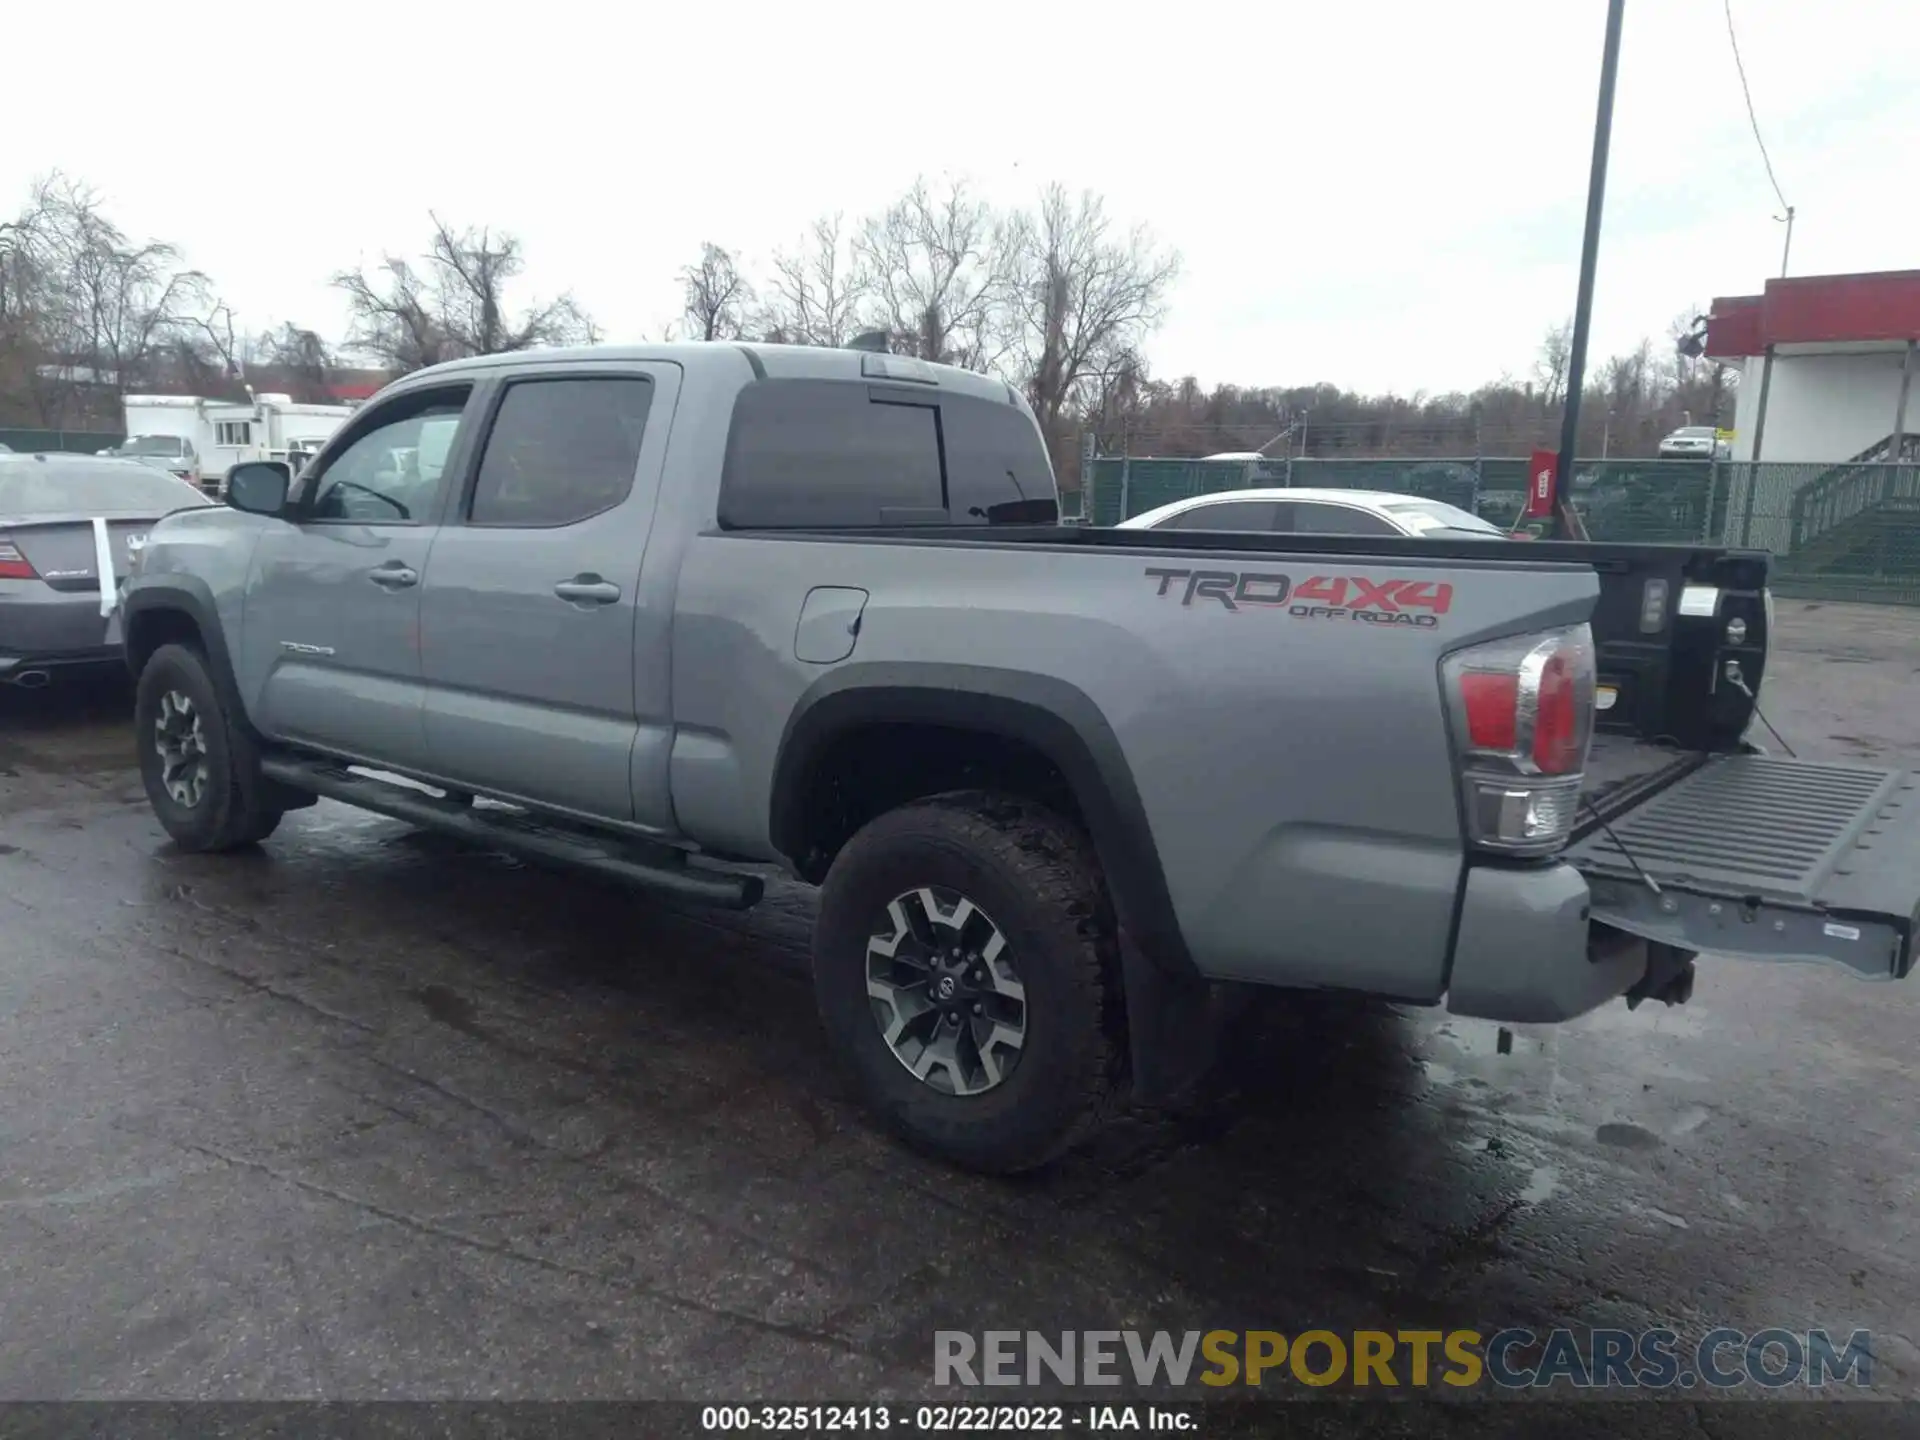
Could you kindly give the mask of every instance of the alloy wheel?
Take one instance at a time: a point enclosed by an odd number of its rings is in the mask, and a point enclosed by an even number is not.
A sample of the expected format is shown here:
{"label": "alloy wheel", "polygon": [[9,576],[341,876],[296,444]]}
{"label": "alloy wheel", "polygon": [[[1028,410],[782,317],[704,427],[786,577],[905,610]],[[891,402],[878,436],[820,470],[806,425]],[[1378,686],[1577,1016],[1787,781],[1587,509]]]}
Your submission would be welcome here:
{"label": "alloy wheel", "polygon": [[957,891],[926,886],[899,895],[886,905],[884,925],[872,934],[867,947],[867,989],[876,1023],[894,1056],[918,1080],[943,1093],[971,1097],[996,1088],[1013,1072],[1023,1052],[1027,1029],[1026,995],[1004,935],[983,909]]}
{"label": "alloy wheel", "polygon": [[155,748],[161,763],[161,777],[164,788],[174,802],[188,809],[197,808],[205,794],[207,775],[207,752],[202,718],[190,697],[177,690],[170,690],[161,697],[154,725]]}

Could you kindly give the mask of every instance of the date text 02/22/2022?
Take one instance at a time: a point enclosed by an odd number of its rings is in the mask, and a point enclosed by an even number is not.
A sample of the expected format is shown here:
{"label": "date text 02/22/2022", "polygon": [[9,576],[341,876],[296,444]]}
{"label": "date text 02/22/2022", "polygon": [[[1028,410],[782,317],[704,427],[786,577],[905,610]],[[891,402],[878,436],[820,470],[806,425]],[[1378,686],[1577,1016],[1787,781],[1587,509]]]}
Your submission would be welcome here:
{"label": "date text 02/22/2022", "polygon": [[1194,1432],[1200,1427],[1192,1409],[1151,1405],[998,1405],[944,1404],[911,1406],[879,1404],[875,1405],[765,1405],[705,1406],[701,1413],[701,1430],[715,1432],[853,1433],[901,1430],[912,1434],[1145,1431],[1168,1433]]}

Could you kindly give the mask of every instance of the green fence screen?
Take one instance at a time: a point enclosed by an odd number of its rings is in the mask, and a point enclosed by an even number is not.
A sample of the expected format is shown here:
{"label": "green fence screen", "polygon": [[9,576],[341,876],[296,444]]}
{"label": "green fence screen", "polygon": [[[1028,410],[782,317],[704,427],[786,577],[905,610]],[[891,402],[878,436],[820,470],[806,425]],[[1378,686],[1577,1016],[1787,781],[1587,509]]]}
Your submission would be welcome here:
{"label": "green fence screen", "polygon": [[59,452],[89,454],[119,445],[127,438],[121,433],[21,428],[0,428],[0,444],[17,453],[36,453]]}
{"label": "green fence screen", "polygon": [[[1580,462],[1575,468],[1572,496],[1593,540],[1628,543],[1710,543],[1771,551],[1775,590],[1798,597],[1920,604],[1920,466],[1879,464],[1794,464],[1610,459]],[[1504,526],[1516,522],[1523,502],[1528,461],[1517,456],[1458,459],[1283,459],[1237,462],[1131,457],[1096,458],[1081,502],[1087,523],[1107,526],[1179,499],[1226,490],[1260,487],[1371,489],[1444,500]]]}

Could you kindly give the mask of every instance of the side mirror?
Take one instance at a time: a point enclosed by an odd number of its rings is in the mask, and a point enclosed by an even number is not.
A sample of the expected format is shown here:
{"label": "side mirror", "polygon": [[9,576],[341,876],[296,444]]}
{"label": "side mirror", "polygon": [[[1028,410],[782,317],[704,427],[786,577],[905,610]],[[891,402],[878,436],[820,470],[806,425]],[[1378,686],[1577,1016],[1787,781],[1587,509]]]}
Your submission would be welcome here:
{"label": "side mirror", "polygon": [[236,464],[229,470],[227,478],[227,500],[231,507],[245,512],[273,516],[280,515],[285,508],[292,482],[291,467],[283,461],[253,461]]}

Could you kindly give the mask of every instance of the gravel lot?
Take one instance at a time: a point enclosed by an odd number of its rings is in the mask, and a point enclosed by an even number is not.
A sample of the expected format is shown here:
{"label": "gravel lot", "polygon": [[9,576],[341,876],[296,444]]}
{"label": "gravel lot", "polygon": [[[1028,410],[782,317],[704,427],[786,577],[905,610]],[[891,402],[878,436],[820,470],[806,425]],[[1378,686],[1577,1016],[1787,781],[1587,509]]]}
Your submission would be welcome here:
{"label": "gravel lot", "polygon": [[[1180,1119],[1130,1122],[1048,1175],[993,1183],[917,1160],[871,1130],[828,1063],[803,970],[812,894],[782,883],[748,916],[709,915],[476,853],[328,803],[294,816],[259,853],[195,859],[167,846],[133,776],[125,690],[112,684],[0,696],[0,1397],[849,1399],[927,1395],[935,1328],[1324,1328],[1593,1325],[1874,1330],[1876,1393],[1920,1399],[1920,1163],[1910,1099],[1920,983],[1879,987],[1839,973],[1706,960],[1689,1007],[1606,1011],[1496,1052],[1494,1029],[1432,1013],[1278,996],[1248,1015],[1209,1101]],[[1800,754],[1920,764],[1920,611],[1783,602],[1767,714]]]}

